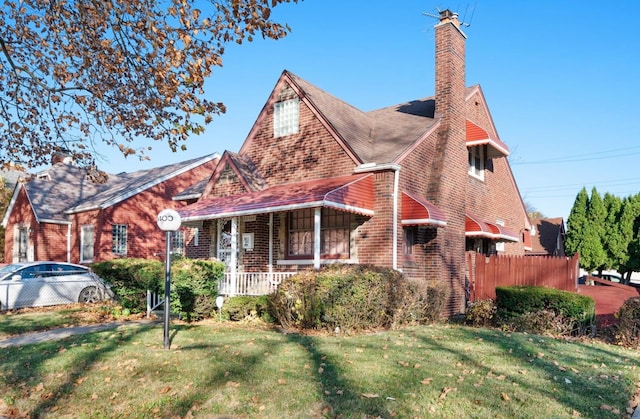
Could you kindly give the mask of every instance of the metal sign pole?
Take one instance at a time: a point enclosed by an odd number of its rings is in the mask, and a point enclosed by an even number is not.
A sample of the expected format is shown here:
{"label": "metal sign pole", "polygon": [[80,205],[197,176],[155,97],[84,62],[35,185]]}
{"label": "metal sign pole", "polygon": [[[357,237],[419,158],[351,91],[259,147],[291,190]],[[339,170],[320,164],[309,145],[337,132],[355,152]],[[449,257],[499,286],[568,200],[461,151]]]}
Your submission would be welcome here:
{"label": "metal sign pole", "polygon": [[172,209],[164,209],[158,214],[157,223],[161,230],[166,231],[166,251],[165,288],[164,311],[164,348],[169,350],[170,344],[169,334],[170,312],[170,297],[171,275],[171,232],[179,230],[181,223],[181,218],[178,212]]}
{"label": "metal sign pole", "polygon": [[166,231],[166,258],[165,281],[165,289],[164,312],[164,348],[169,350],[170,344],[169,332],[170,314],[170,296],[171,274],[171,231]]}

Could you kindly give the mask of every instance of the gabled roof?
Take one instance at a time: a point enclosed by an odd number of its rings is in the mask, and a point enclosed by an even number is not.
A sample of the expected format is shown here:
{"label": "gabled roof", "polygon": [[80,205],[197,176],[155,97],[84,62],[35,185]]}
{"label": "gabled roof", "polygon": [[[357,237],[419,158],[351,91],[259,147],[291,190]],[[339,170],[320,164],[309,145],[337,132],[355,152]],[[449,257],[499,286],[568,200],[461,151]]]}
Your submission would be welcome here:
{"label": "gabled roof", "polygon": [[[41,172],[30,181],[20,184],[14,193],[14,198],[18,195],[20,188],[24,189],[38,222],[67,223],[68,221],[64,214],[65,210],[70,206],[76,205],[94,196],[101,191],[109,188],[109,183],[101,184],[94,183],[87,175],[86,170],[63,163],[57,163],[46,170]],[[7,209],[7,217],[11,210]]]}
{"label": "gabled roof", "polygon": [[110,174],[107,181],[101,184],[95,183],[87,176],[86,170],[64,163],[57,163],[47,169],[40,172],[30,181],[18,184],[2,221],[5,227],[20,190],[24,189],[37,221],[44,222],[65,224],[69,223],[68,215],[73,213],[111,206],[155,185],[213,159],[218,157],[217,153],[206,156],[156,168],[128,173]]}
{"label": "gabled roof", "polygon": [[[244,189],[248,191],[258,191],[267,187],[267,182],[261,175],[256,168],[255,164],[251,161],[249,157],[240,155],[229,151],[225,151],[219,161],[212,174],[202,189],[198,192],[191,188],[193,197],[197,193],[199,193],[199,197],[203,195],[208,196],[210,191],[218,181],[224,172],[229,169],[233,172]],[[180,196],[185,195],[181,192]],[[173,199],[179,199],[178,196]]]}
{"label": "gabled roof", "polygon": [[219,154],[215,153],[203,157],[191,159],[186,161],[160,167],[128,173],[123,173],[116,175],[110,175],[105,188],[101,189],[95,194],[83,200],[77,204],[67,207],[64,214],[69,214],[96,209],[103,209],[109,207],[127,199],[139,193],[171,178],[186,172],[209,161],[219,158]]}
{"label": "gabled roof", "polygon": [[368,112],[364,112],[331,95],[289,72],[285,72],[293,82],[305,93],[305,97],[335,130],[342,139],[357,155],[363,163],[376,163],[381,164],[395,162],[402,152],[424,136],[425,132],[436,122],[434,118],[435,102],[433,98],[427,98],[399,104]]}

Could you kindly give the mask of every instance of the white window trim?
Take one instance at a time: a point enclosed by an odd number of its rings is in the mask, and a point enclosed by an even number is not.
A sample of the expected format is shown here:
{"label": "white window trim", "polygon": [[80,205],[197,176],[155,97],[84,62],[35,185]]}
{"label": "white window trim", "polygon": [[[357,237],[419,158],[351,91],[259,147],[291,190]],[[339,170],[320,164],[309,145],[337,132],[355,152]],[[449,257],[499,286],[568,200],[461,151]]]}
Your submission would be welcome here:
{"label": "white window trim", "polygon": [[[81,227],[80,246],[80,263],[88,263],[93,262],[94,257],[95,257],[94,253],[95,239],[95,229],[93,225],[84,225]],[[84,253],[85,245],[85,231],[89,231],[87,230],[91,230],[92,234],[92,241],[91,245],[93,250],[92,253],[91,258],[85,258],[85,251]]]}
{"label": "white window trim", "polygon": [[[485,162],[485,150],[484,146],[473,146],[468,149],[469,159],[468,174],[480,180],[484,180]],[[475,163],[479,160],[479,164]]]}

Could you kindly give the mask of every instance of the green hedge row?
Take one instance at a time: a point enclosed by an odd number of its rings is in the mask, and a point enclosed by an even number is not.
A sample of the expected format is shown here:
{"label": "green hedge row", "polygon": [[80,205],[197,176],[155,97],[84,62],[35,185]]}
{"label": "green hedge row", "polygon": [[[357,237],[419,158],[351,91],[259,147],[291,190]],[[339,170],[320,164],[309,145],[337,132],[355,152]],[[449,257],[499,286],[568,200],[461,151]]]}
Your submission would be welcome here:
{"label": "green hedge row", "polygon": [[545,310],[553,312],[565,318],[571,319],[577,326],[588,327],[595,322],[595,301],[590,297],[552,288],[531,286],[504,286],[496,288],[496,302],[497,310],[501,317],[507,320],[513,319],[531,313],[541,312]]}

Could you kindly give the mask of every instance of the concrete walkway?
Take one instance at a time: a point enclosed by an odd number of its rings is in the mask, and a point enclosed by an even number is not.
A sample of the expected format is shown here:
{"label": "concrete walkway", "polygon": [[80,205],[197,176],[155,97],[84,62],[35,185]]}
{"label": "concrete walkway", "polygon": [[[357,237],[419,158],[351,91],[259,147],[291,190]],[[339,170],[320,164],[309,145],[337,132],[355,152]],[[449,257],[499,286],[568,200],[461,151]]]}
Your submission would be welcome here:
{"label": "concrete walkway", "polygon": [[0,348],[4,348],[14,346],[20,346],[39,343],[47,341],[58,340],[66,338],[75,335],[89,333],[118,328],[119,326],[154,324],[160,322],[157,320],[148,320],[143,320],[123,321],[81,326],[76,326],[53,329],[45,331],[28,333],[0,340]]}

